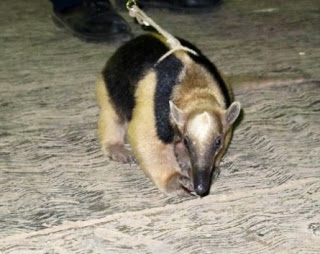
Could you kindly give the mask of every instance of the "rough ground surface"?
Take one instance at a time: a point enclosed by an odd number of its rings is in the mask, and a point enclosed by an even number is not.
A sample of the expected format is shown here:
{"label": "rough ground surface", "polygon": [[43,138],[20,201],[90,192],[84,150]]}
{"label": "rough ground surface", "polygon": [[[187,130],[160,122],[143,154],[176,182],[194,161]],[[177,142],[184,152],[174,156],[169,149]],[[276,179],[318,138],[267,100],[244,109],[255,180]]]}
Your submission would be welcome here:
{"label": "rough ground surface", "polygon": [[[320,253],[320,25],[320,5],[318,0],[292,1],[287,0],[253,1],[226,0],[220,9],[201,15],[172,14],[172,12],[151,10],[149,14],[163,26],[175,34],[195,42],[217,65],[232,83],[237,98],[244,106],[244,118],[236,130],[232,144],[222,164],[220,177],[214,184],[210,195],[201,199],[172,199],[161,194],[136,166],[113,163],[103,157],[97,144],[96,129],[97,106],[94,97],[94,83],[105,62],[115,49],[116,45],[98,45],[85,43],[54,27],[50,18],[50,3],[45,1],[18,1],[1,0],[0,7],[0,247],[0,253],[35,253],[220,253]],[[141,33],[140,29],[123,13],[130,22],[135,34]]]}

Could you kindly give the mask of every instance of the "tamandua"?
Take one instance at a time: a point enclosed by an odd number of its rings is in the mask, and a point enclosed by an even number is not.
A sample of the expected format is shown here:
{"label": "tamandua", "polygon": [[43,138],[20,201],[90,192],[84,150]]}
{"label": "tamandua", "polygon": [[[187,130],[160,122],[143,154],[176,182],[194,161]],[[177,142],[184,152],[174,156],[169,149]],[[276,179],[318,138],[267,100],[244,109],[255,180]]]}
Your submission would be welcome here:
{"label": "tamandua", "polygon": [[[108,61],[97,83],[97,98],[100,108],[98,123],[98,130],[100,142],[103,152],[113,160],[128,163],[136,159],[141,168],[160,190],[170,195],[186,195],[195,193],[200,196],[208,194],[212,180],[217,174],[220,161],[228,146],[231,136],[232,125],[237,118],[241,109],[239,102],[233,102],[228,88],[215,67],[197,48],[187,41],[180,39],[181,44],[195,51],[198,55],[191,54],[184,51],[177,51],[158,63],[156,62],[169,50],[164,38],[156,33],[150,33],[135,38],[120,47]],[[131,146],[134,155],[125,147],[126,136]]]}

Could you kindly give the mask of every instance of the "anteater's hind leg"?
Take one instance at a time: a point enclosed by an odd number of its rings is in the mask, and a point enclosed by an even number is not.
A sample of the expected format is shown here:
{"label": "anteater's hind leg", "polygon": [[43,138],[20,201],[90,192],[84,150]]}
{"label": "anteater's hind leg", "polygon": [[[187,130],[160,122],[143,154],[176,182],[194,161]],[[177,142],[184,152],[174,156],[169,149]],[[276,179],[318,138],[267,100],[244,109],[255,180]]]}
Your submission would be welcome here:
{"label": "anteater's hind leg", "polygon": [[121,119],[115,110],[113,105],[111,104],[104,80],[100,77],[97,83],[96,92],[98,103],[100,108],[98,122],[98,131],[101,148],[104,154],[113,160],[125,163],[128,163],[134,161],[134,158],[132,154],[125,146],[125,139],[128,125],[126,121]]}

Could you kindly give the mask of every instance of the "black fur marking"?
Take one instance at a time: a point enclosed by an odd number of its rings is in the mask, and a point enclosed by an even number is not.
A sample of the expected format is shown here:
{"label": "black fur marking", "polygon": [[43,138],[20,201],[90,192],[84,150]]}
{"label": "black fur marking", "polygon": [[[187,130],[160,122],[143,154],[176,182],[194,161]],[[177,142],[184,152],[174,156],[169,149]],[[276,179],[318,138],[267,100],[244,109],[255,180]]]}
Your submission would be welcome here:
{"label": "black fur marking", "polygon": [[158,137],[165,143],[172,143],[174,136],[174,131],[170,123],[169,119],[170,109],[169,105],[169,101],[171,97],[174,86],[177,84],[177,80],[183,66],[180,60],[174,56],[170,55],[158,64],[155,69],[157,76],[157,83],[155,95],[155,106],[156,128]]}
{"label": "black fur marking", "polygon": [[189,42],[183,39],[179,38],[179,42],[180,41],[182,45],[194,50],[194,51],[198,53],[198,56],[188,53],[191,58],[197,63],[201,65],[206,68],[213,77],[216,80],[225,99],[226,107],[228,108],[231,104],[231,100],[229,92],[227,86],[225,82],[222,78],[216,66],[204,55],[202,53],[199,49]]}
{"label": "black fur marking", "polygon": [[152,35],[148,34],[137,37],[121,46],[109,60],[102,73],[107,86],[108,91],[115,108],[120,116],[125,120],[131,120],[132,116],[132,111],[135,105],[134,96],[136,88],[137,82],[143,78],[147,71],[151,69],[161,56],[168,51],[168,47]]}

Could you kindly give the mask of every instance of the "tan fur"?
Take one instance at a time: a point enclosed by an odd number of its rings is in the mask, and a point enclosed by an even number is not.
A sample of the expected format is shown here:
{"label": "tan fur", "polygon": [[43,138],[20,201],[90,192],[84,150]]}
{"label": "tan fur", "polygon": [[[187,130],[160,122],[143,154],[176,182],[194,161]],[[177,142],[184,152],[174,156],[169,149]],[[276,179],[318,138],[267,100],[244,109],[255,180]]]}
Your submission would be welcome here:
{"label": "tan fur", "polygon": [[[203,107],[212,106],[206,105],[209,101],[211,105],[213,101],[214,102],[221,107],[225,107],[224,98],[218,87],[216,82],[208,73],[203,67],[193,62],[187,62],[185,66],[186,66],[184,77],[181,77],[181,84],[174,89],[172,100],[176,106],[186,112],[189,112],[202,102],[204,103]],[[186,60],[180,59],[184,62]]]}

